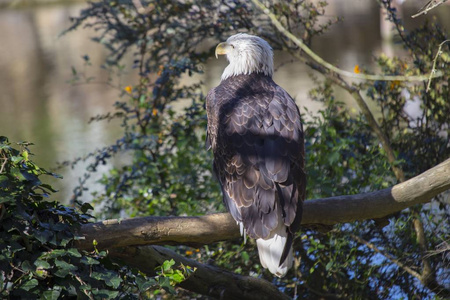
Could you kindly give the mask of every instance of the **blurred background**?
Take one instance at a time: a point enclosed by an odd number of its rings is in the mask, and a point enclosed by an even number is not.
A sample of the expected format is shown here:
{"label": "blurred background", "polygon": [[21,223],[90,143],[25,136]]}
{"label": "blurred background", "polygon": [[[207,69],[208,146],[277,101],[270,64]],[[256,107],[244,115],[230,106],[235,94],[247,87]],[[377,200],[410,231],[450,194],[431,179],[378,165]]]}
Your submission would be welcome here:
{"label": "blurred background", "polygon": [[[99,66],[105,62],[109,52],[98,43],[90,40],[97,34],[88,28],[61,35],[71,24],[70,17],[77,16],[86,5],[83,1],[18,1],[0,0],[0,134],[8,137],[11,142],[28,141],[35,143],[31,150],[36,156],[33,160],[39,165],[51,170],[59,162],[76,158],[112,143],[121,135],[120,123],[108,121],[88,123],[91,117],[113,111],[113,105],[119,98],[122,90],[105,84],[110,74]],[[383,53],[389,56],[404,55],[403,50],[395,45],[391,25],[384,21],[384,16],[376,1],[359,0],[355,1],[335,0],[328,3],[327,18],[341,17],[341,21],[331,27],[327,33],[314,40],[312,49],[325,60],[351,72],[356,66],[371,68],[374,57]],[[301,109],[305,106],[315,112],[320,104],[309,101],[307,92],[311,86],[310,69],[299,63],[293,63],[282,53],[275,53],[275,67],[280,66],[273,79],[292,95]],[[412,30],[427,20],[437,18],[447,31],[450,27],[450,6],[448,2],[417,18],[411,18],[427,1],[397,1],[397,7],[407,30]],[[69,199],[73,188],[86,167],[81,162],[73,169],[67,168],[56,171],[65,177],[65,181],[57,181],[51,184],[61,191],[57,197],[63,203]],[[204,84],[204,92],[217,85],[226,62],[224,58],[218,60],[211,58],[204,67],[204,75],[192,78],[186,77],[186,81],[201,80]],[[125,66],[121,81],[113,83],[122,87],[135,84],[137,70],[132,69],[132,57],[128,56],[123,62]],[[92,84],[71,84],[74,68],[78,74],[83,73],[96,78]],[[344,92],[336,94],[350,106],[354,105]],[[89,55],[92,66],[85,67],[84,55]],[[175,103],[176,108],[180,109],[189,103]],[[107,169],[99,169],[98,176]]]}

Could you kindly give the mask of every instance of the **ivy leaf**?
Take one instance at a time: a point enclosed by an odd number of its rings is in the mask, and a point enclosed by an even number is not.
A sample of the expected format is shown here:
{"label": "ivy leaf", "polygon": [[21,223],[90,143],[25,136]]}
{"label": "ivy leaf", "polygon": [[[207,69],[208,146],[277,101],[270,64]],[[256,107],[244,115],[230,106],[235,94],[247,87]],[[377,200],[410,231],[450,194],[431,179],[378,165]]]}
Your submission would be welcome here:
{"label": "ivy leaf", "polygon": [[144,292],[156,285],[157,281],[152,278],[145,280],[144,278],[138,277],[136,279],[136,283],[140,292]]}
{"label": "ivy leaf", "polygon": [[28,272],[34,270],[34,268],[30,263],[28,260],[26,260],[22,262],[21,267],[23,271]]}
{"label": "ivy leaf", "polygon": [[176,292],[174,288],[171,285],[170,279],[167,277],[160,277],[159,279],[159,283],[162,288],[168,292],[172,294],[175,294]]}
{"label": "ivy leaf", "polygon": [[64,261],[59,260],[55,260],[55,264],[59,269],[54,273],[56,277],[57,276],[63,278],[67,276],[69,274],[79,269],[74,265],[68,263]]}
{"label": "ivy leaf", "polygon": [[52,238],[53,234],[54,233],[48,230],[44,230],[42,231],[35,231],[34,234],[35,238],[40,242],[43,244],[45,244]]}
{"label": "ivy leaf", "polygon": [[94,298],[99,299],[113,299],[117,297],[119,293],[119,291],[114,291],[103,289],[94,289],[90,292],[97,297]]}
{"label": "ivy leaf", "polygon": [[37,268],[44,269],[48,269],[52,266],[46,261],[42,260],[39,259],[35,261],[34,264],[36,267]]}
{"label": "ivy leaf", "polygon": [[106,283],[105,284],[113,288],[117,289],[120,284],[122,281],[123,280],[114,273],[114,272],[109,271],[105,271],[101,273],[99,272],[93,272],[91,276],[93,278],[98,280],[102,280]]}
{"label": "ivy leaf", "polygon": [[38,282],[37,280],[33,278],[33,279],[25,281],[25,282],[21,287],[21,289],[26,290],[24,291],[29,291],[35,287],[38,286]]}
{"label": "ivy leaf", "polygon": [[72,256],[79,258],[82,256],[76,248],[69,248],[68,250],[67,248],[67,253]]}
{"label": "ivy leaf", "polygon": [[61,291],[59,290],[50,290],[52,291],[47,291],[43,292],[40,298],[40,299],[47,300],[54,300],[58,299],[61,293]]}
{"label": "ivy leaf", "polygon": [[96,265],[101,263],[99,261],[88,256],[83,256],[80,261],[82,263],[86,265]]}

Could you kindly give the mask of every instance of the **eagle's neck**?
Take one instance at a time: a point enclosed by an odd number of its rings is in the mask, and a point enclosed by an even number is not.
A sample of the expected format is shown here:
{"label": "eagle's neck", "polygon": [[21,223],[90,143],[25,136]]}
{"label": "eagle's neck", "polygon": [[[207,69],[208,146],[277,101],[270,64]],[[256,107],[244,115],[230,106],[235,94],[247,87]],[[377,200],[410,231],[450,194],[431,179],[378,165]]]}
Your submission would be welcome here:
{"label": "eagle's neck", "polygon": [[222,79],[220,86],[226,86],[232,92],[233,88],[238,89],[242,94],[243,90],[251,92],[253,88],[257,86],[256,82],[261,84],[268,83],[273,83],[273,80],[271,76],[263,74],[262,72],[258,73],[254,73],[247,74],[241,74],[233,76],[227,77],[226,79]]}
{"label": "eagle's neck", "polygon": [[250,51],[246,52],[242,52],[235,56],[227,55],[229,61],[229,65],[225,69],[221,77],[222,80],[235,76],[242,75],[249,75],[255,73],[260,73],[270,77],[272,77],[273,73],[273,56],[272,52],[253,52]]}

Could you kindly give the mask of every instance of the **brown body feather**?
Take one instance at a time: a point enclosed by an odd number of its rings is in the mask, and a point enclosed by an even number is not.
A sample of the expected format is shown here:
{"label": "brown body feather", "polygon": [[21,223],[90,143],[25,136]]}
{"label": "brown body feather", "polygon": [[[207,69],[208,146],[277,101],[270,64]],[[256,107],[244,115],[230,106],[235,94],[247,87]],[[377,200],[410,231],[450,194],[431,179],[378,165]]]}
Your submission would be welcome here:
{"label": "brown body feather", "polygon": [[214,156],[214,170],[222,188],[224,203],[236,221],[242,222],[247,234],[253,238],[268,238],[271,231],[277,228],[279,222],[284,222],[287,232],[287,241],[280,261],[280,265],[284,262],[291,247],[294,234],[300,227],[302,211],[302,202],[305,197],[306,176],[304,170],[304,148],[303,131],[299,111],[293,99],[268,76],[258,73],[247,74],[230,77],[222,81],[220,85],[209,92],[207,97],[208,131],[208,142],[212,148]]}

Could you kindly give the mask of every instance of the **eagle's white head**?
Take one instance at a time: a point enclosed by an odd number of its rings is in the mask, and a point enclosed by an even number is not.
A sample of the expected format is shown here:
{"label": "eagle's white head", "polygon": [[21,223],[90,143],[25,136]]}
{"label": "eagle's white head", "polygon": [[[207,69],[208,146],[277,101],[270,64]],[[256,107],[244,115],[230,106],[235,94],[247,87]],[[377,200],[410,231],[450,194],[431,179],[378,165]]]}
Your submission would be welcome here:
{"label": "eagle's white head", "polygon": [[220,43],[216,48],[215,52],[216,58],[220,55],[226,55],[229,62],[222,75],[221,79],[224,80],[230,77],[242,74],[261,73],[271,77],[273,73],[273,51],[270,45],[263,39],[259,37],[243,33],[239,33],[228,38],[226,42]]}

